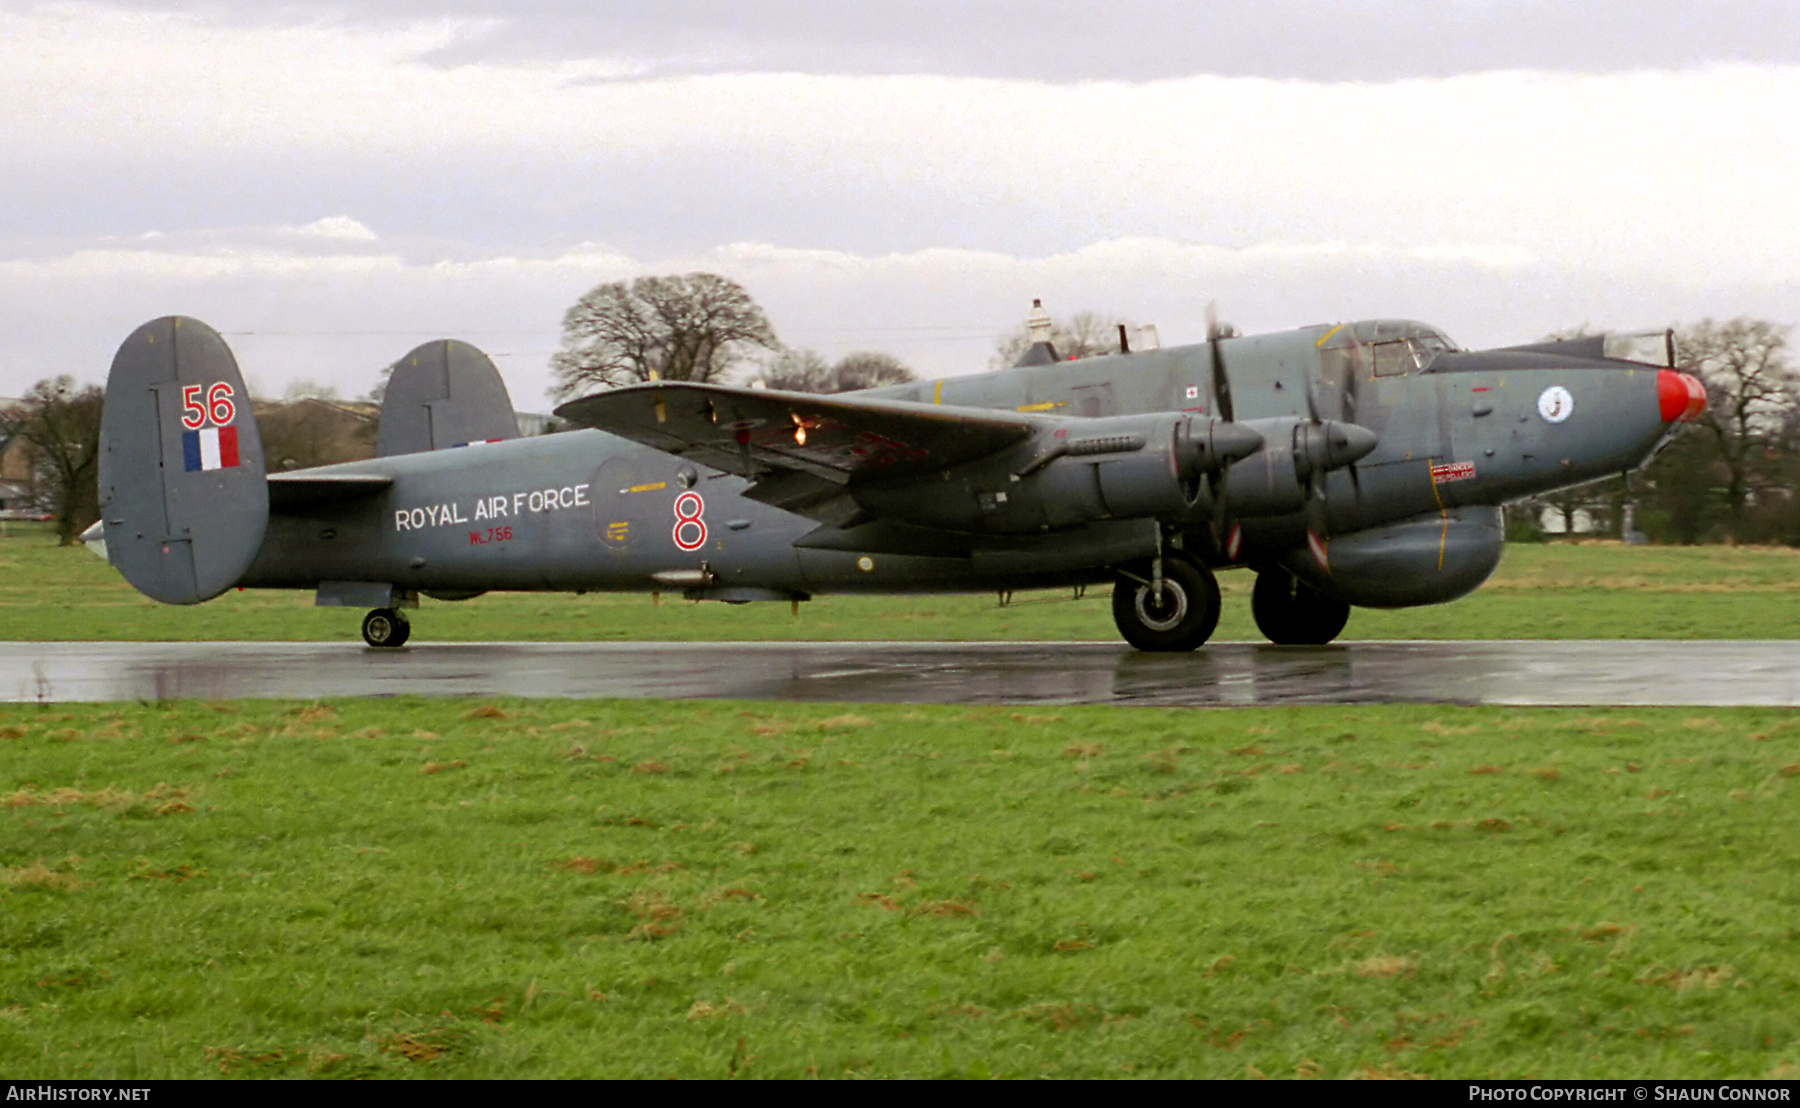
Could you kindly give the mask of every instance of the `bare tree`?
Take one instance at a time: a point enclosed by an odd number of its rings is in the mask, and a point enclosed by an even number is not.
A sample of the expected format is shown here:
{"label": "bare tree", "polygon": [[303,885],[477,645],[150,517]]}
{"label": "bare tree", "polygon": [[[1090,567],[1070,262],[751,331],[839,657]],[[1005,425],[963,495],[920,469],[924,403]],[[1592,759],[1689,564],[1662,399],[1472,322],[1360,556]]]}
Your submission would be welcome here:
{"label": "bare tree", "polygon": [[918,380],[917,374],[894,356],[881,352],[861,351],[847,354],[832,367],[833,388],[826,391],[844,392],[910,383]]}
{"label": "bare tree", "polygon": [[39,475],[38,486],[46,509],[55,514],[59,540],[65,545],[72,544],[81,532],[98,518],[97,466],[104,390],[97,386],[79,387],[68,374],[36,382],[21,403],[23,422],[20,432],[33,449]]}
{"label": "bare tree", "polygon": [[853,352],[828,366],[818,352],[807,349],[788,349],[780,352],[767,362],[760,377],[769,388],[824,394],[840,393],[913,382],[919,379],[915,373],[892,355],[879,352]]}
{"label": "bare tree", "polygon": [[835,391],[829,388],[831,370],[821,355],[810,349],[790,349],[781,350],[768,360],[760,376],[767,388],[799,392],[820,393]]}
{"label": "bare tree", "polygon": [[553,394],[560,399],[591,388],[655,379],[703,382],[721,379],[750,346],[777,350],[780,345],[764,312],[740,285],[724,277],[706,272],[677,276],[654,276],[596,286],[581,298],[564,316],[562,348],[552,357]]}
{"label": "bare tree", "polygon": [[[1065,322],[1053,324],[1051,341],[1060,359],[1069,360],[1120,353],[1119,328],[1122,323],[1129,330],[1136,329],[1129,322],[1108,313],[1083,311],[1070,316]],[[1001,337],[990,363],[994,369],[1012,367],[1031,345],[1028,324],[1022,324]]]}
{"label": "bare tree", "polygon": [[1707,386],[1708,403],[1699,423],[1711,433],[1726,471],[1725,501],[1735,535],[1741,532],[1746,506],[1754,490],[1759,462],[1778,453],[1781,433],[1796,402],[1796,375],[1786,356],[1787,328],[1769,322],[1741,317],[1717,324],[1709,318],[1683,332],[1678,339],[1681,368],[1700,377]]}

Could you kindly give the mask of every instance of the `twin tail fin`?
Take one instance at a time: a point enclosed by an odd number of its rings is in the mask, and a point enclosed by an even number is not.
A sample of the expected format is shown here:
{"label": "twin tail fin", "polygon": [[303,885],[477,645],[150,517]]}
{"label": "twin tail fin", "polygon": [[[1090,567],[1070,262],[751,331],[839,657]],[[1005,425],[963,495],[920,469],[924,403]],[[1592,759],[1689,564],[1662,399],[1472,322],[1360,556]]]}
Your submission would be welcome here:
{"label": "twin tail fin", "polygon": [[247,392],[233,354],[219,333],[197,319],[169,316],[142,325],[120,347],[109,373],[101,428],[98,484],[108,559],[138,591],[165,603],[194,604],[221,594],[240,579],[262,545],[270,508],[262,445]]}

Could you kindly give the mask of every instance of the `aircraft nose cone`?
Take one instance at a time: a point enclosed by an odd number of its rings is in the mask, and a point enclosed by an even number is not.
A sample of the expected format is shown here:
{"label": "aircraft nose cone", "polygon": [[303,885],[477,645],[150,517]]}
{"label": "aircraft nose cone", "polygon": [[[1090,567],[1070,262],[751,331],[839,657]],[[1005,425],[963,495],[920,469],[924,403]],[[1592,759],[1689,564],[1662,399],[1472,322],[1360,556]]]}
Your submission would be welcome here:
{"label": "aircraft nose cone", "polygon": [[1658,374],[1658,395],[1661,418],[1665,423],[1679,422],[1690,422],[1699,416],[1706,406],[1706,393],[1703,383],[1694,376],[1669,370],[1661,370]]}

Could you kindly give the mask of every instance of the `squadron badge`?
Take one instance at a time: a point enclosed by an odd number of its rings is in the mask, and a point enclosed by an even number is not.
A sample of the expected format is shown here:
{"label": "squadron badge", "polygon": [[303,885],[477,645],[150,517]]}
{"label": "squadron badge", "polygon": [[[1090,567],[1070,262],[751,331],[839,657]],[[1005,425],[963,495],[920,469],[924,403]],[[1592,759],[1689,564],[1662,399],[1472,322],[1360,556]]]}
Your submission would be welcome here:
{"label": "squadron badge", "polygon": [[1544,420],[1551,423],[1559,423],[1564,421],[1572,414],[1573,400],[1569,390],[1561,386],[1552,386],[1541,392],[1537,403],[1538,411]]}

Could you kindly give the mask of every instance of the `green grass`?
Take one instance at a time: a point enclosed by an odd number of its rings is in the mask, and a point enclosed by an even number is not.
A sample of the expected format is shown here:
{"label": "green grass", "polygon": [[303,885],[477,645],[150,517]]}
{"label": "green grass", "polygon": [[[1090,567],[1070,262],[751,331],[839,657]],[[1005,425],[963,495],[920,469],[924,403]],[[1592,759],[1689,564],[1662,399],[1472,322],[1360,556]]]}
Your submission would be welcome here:
{"label": "green grass", "polygon": [[[1536,544],[1510,547],[1496,576],[1476,594],[1452,604],[1392,612],[1357,610],[1344,637],[1369,639],[1620,638],[1800,638],[1800,552],[1784,549],[1708,547],[1673,548]],[[415,642],[487,640],[1118,640],[1104,586],[1077,602],[1069,591],[1019,593],[1012,604],[1001,608],[993,595],[909,597],[819,597],[791,616],[786,604],[689,604],[667,595],[659,606],[643,595],[496,594],[457,604],[427,600],[414,616]],[[57,548],[48,527],[12,525],[0,542],[0,640],[261,640],[356,641],[360,612],[312,608],[310,592],[233,592],[198,607],[161,606],[137,594],[112,569],[80,548]],[[1217,639],[1261,641],[1248,611],[1251,575],[1240,570],[1220,575],[1225,604]]]}
{"label": "green grass", "polygon": [[1794,1076],[1800,1063],[1799,716],[1774,710],[1521,710],[1408,707],[1262,710],[990,709],[704,703],[369,700],[310,705],[269,702],[0,708],[0,1070],[14,1077],[1060,1075]]}

